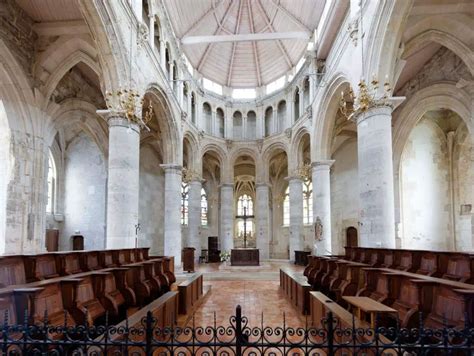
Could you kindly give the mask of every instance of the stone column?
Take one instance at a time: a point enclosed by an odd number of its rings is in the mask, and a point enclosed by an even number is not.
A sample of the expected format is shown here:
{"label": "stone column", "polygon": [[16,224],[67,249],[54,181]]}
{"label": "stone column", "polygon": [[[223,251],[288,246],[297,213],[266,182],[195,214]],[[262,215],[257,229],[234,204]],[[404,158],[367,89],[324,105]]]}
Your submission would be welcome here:
{"label": "stone column", "polygon": [[233,191],[234,187],[232,183],[221,184],[220,191],[220,251],[230,251],[233,247],[233,233],[234,229],[233,225],[234,217],[234,193]]}
{"label": "stone column", "polygon": [[303,193],[302,180],[298,177],[288,177],[289,183],[289,189],[290,211],[290,225],[289,229],[290,233],[289,242],[289,251],[290,255],[289,258],[292,262],[294,259],[294,250],[303,250]]}
{"label": "stone column", "polygon": [[174,66],[173,62],[170,61],[169,66],[169,79],[170,85],[173,91],[175,87],[174,86],[175,82],[173,82],[174,70]]}
{"label": "stone column", "polygon": [[188,209],[189,207],[188,224],[188,239],[185,247],[193,247],[196,249],[195,253],[195,257],[197,260],[201,252],[201,240],[200,236],[201,216],[201,195],[202,183],[200,179],[194,179],[189,182],[189,202]]}
{"label": "stone column", "polygon": [[160,36],[160,60],[162,69],[165,74],[167,74],[166,71],[166,53],[165,42]]}
{"label": "stone column", "polygon": [[272,114],[272,118],[270,128],[270,135],[276,134],[278,131],[277,111],[277,107],[273,107]]}
{"label": "stone column", "polygon": [[247,117],[248,116],[244,115],[242,117],[242,139],[248,139],[247,124]]}
{"label": "stone column", "polygon": [[269,188],[268,184],[264,183],[257,183],[256,188],[256,233],[257,233],[256,240],[257,247],[260,251],[260,259],[269,259],[270,255],[270,219],[269,196]]}
{"label": "stone column", "polygon": [[140,129],[138,125],[129,122],[125,117],[125,113],[116,111],[106,110],[102,110],[97,112],[107,120],[109,128],[109,147],[108,170],[107,203],[107,221],[106,248],[128,248],[135,247],[135,231],[138,221],[139,177],[139,169]]}
{"label": "stone column", "polygon": [[164,209],[164,252],[166,256],[175,256],[175,266],[181,266],[181,252],[182,246],[180,214],[181,202],[182,167],[180,165],[170,164],[162,164],[161,166],[165,173],[165,187],[164,196],[165,200]]}
{"label": "stone column", "polygon": [[154,25],[155,23],[155,19],[154,15],[149,15],[149,38],[148,36],[150,47],[151,45],[152,50],[154,50],[154,45],[155,29]]}
{"label": "stone column", "polygon": [[332,250],[331,217],[331,201],[330,178],[330,168],[334,162],[333,160],[320,160],[312,163],[312,175],[313,197],[313,222],[316,223],[319,219],[322,226],[320,240],[315,240],[313,252],[314,255],[324,255],[331,254]]}
{"label": "stone column", "polygon": [[[305,107],[304,106],[304,95],[303,84],[302,82],[299,89],[299,117],[301,117],[303,115]],[[300,118],[295,118],[298,119]]]}
{"label": "stone column", "polygon": [[359,200],[360,238],[360,246],[365,247],[378,247],[395,248],[394,196],[391,118],[392,109],[387,106],[372,108],[356,116],[358,143],[358,169],[360,202]]}

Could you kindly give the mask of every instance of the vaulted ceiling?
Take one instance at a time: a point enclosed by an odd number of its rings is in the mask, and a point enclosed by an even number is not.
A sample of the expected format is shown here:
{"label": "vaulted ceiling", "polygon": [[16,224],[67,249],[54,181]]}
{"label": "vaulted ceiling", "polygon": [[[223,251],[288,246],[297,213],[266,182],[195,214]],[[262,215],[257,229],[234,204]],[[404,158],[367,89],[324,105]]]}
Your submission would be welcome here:
{"label": "vaulted ceiling", "polygon": [[320,21],[326,0],[164,0],[175,34],[181,42],[183,50],[195,69],[205,77],[222,85],[237,88],[251,88],[265,85],[280,77],[296,65],[305,52],[308,41]]}

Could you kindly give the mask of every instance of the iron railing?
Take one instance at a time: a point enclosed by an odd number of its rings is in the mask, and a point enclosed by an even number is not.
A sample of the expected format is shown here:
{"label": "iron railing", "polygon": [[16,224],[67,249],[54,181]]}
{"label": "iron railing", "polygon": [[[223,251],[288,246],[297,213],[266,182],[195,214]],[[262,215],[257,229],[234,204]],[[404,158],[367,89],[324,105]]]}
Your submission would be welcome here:
{"label": "iron railing", "polygon": [[217,325],[215,316],[213,325],[204,327],[194,325],[194,318],[191,327],[159,328],[157,319],[149,311],[138,326],[108,326],[69,325],[55,326],[49,325],[46,314],[44,322],[38,325],[10,325],[6,315],[0,331],[0,348],[2,355],[205,355],[356,355],[474,355],[474,328],[466,326],[462,329],[447,327],[435,330],[426,328],[421,323],[417,329],[393,327],[356,328],[353,320],[352,327],[341,326],[337,318],[330,313],[322,320],[320,328],[307,325],[296,328],[287,326],[284,315],[281,326],[274,327],[265,326],[262,317],[260,326],[250,326],[248,318],[242,315],[241,307],[237,306],[235,316],[229,317],[229,326]]}

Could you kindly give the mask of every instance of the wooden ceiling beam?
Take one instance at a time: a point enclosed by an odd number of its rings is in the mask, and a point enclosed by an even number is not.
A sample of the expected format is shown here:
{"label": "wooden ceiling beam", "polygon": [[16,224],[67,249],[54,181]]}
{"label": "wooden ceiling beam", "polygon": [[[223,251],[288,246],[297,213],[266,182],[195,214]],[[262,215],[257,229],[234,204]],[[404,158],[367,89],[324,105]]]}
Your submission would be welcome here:
{"label": "wooden ceiling beam", "polygon": [[309,35],[305,32],[273,32],[269,33],[255,33],[243,34],[225,35],[203,36],[189,36],[182,38],[181,43],[184,45],[189,45],[207,43],[239,42],[271,41],[285,39],[292,39],[309,40]]}
{"label": "wooden ceiling beam", "polygon": [[[225,1],[221,0],[216,6],[213,2],[210,8],[196,21],[186,30],[182,36],[183,37],[187,36],[187,35],[193,31],[211,14],[215,13],[216,9]],[[220,26],[220,24],[217,25]]]}
{"label": "wooden ceiling beam", "polygon": [[[229,87],[231,86],[231,82],[233,67],[234,58],[235,54],[236,43],[234,42],[233,41],[232,47],[231,58],[228,73],[227,82],[227,86]],[[235,35],[238,33],[240,25],[242,9],[242,0],[239,0],[239,6],[237,19],[234,34]]]}
{"label": "wooden ceiling beam", "polygon": [[297,18],[284,7],[279,4],[276,0],[271,0],[272,4],[280,11],[286,15],[291,21],[303,30],[309,33],[310,35],[313,31],[304,24]]}
{"label": "wooden ceiling beam", "polygon": [[[259,58],[257,46],[255,41],[252,41],[252,45],[253,49],[255,63],[256,69],[257,79],[259,88],[262,84],[262,80],[261,76]],[[249,18],[251,33],[254,34],[255,32],[253,15],[251,6],[250,1],[251,0],[247,0],[247,5],[249,14]]]}
{"label": "wooden ceiling beam", "polygon": [[[282,40],[277,40],[277,44],[285,59],[287,63],[289,69],[293,68],[293,64],[288,54],[281,41]],[[262,16],[265,20],[269,29],[273,32],[275,32],[275,30],[268,17],[265,11],[264,10],[260,0],[257,0],[256,2],[258,6],[260,13],[261,11]]]}

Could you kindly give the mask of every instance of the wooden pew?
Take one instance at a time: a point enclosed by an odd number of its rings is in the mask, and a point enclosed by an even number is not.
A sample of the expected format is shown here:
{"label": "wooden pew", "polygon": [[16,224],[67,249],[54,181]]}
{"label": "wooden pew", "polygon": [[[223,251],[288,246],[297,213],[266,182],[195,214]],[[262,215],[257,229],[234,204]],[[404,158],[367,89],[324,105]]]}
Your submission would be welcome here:
{"label": "wooden pew", "polygon": [[178,310],[180,314],[190,314],[193,309],[195,308],[196,304],[203,295],[203,277],[202,273],[194,273],[193,276],[189,277],[178,285],[179,299],[179,303]]}
{"label": "wooden pew", "polygon": [[[113,272],[116,284],[117,287],[124,298],[126,303],[129,307],[137,305],[137,299],[136,294],[133,288],[134,284],[133,283],[129,284],[130,276],[128,272],[131,268],[121,267],[117,267],[110,270]],[[133,280],[133,273],[132,278]]]}
{"label": "wooden pew", "polygon": [[[329,298],[324,294],[320,292],[311,292],[310,295],[310,320],[312,327],[320,329],[327,328],[326,324],[323,325],[322,320],[328,317],[330,311],[337,322],[336,324],[338,328],[349,329],[353,327],[363,329],[367,329],[371,326],[366,322],[357,318],[351,313]],[[335,333],[335,342],[338,344],[347,343],[351,345],[353,341],[353,335],[349,333]],[[364,354],[369,355],[375,355],[375,352],[365,349],[347,349],[347,351],[339,351],[335,354],[342,356],[348,354],[360,355]],[[355,334],[358,343],[366,343],[372,341],[373,335],[365,333],[363,334]],[[384,350],[379,350],[378,355],[398,355],[395,350],[388,349]],[[392,343],[389,339],[384,336],[379,334],[378,336],[381,343],[389,344]]]}
{"label": "wooden pew", "polygon": [[12,255],[10,256],[4,256],[0,258],[0,288],[14,285],[25,284],[26,280],[25,268],[24,266],[23,257],[19,255]]}
{"label": "wooden pew", "polygon": [[116,250],[112,250],[113,258],[115,265],[120,266],[126,265],[131,263],[131,250],[129,249],[118,249]]}
{"label": "wooden pew", "polygon": [[337,268],[336,259],[328,259],[327,264],[326,273],[322,276],[320,286],[320,290],[327,292],[328,291],[331,280],[332,279],[337,278]]}
{"label": "wooden pew", "polygon": [[380,267],[387,268],[393,268],[395,264],[395,255],[394,250],[390,249],[384,249],[383,254],[383,259],[381,265],[380,263]]}
{"label": "wooden pew", "polygon": [[438,329],[447,326],[462,329],[466,324],[470,327],[474,327],[474,289],[455,289],[451,288],[447,285],[426,279],[414,281],[422,286],[421,303],[424,314],[424,326],[428,328]]}
{"label": "wooden pew", "polygon": [[375,268],[363,268],[365,276],[365,287],[358,291],[357,296],[365,296],[369,297],[374,300],[387,305],[391,305],[395,299],[398,295],[398,284],[392,283],[391,278],[393,274],[384,272],[382,270]]}
{"label": "wooden pew", "polygon": [[416,271],[417,274],[422,274],[424,275],[437,277],[439,276],[438,269],[438,257],[436,253],[429,251],[423,251],[421,254],[420,266],[419,267]]}
{"label": "wooden pew", "polygon": [[418,269],[420,264],[421,254],[417,253],[413,253],[412,251],[400,250],[395,250],[395,263],[394,267],[398,270],[410,272],[414,272]]}
{"label": "wooden pew", "polygon": [[162,256],[163,262],[163,272],[166,276],[170,284],[171,286],[171,284],[176,282],[176,278],[174,274],[174,256],[173,258],[165,256],[163,258]]}
{"label": "wooden pew", "polygon": [[64,252],[54,252],[55,257],[58,271],[61,276],[77,274],[82,272],[81,265],[81,255],[84,253],[81,251],[66,251]]}
{"label": "wooden pew", "polygon": [[85,251],[80,255],[81,269],[84,271],[93,271],[102,269],[102,266],[100,262],[100,252],[98,251]]}
{"label": "wooden pew", "polygon": [[64,280],[61,284],[63,303],[65,307],[73,317],[78,324],[83,324],[94,325],[97,320],[105,315],[106,310],[101,303],[95,290],[94,289],[93,279],[92,275],[78,278],[69,278]]}
{"label": "wooden pew", "polygon": [[28,255],[24,256],[24,261],[26,274],[27,278],[27,282],[31,282],[58,277],[59,277],[59,272],[57,268],[57,264],[56,259],[54,253],[45,253],[41,254],[33,255]]}
{"label": "wooden pew", "polygon": [[289,299],[292,304],[298,309],[300,313],[305,314],[309,314],[309,293],[311,290],[311,285],[307,281],[306,277],[301,274],[290,271],[284,269],[280,269],[280,286],[283,290]]}
{"label": "wooden pew", "polygon": [[366,266],[361,264],[355,263],[351,263],[346,265],[346,277],[341,283],[339,287],[330,291],[335,294],[337,302],[342,305],[346,305],[346,304],[342,297],[345,296],[355,296],[360,288],[362,287],[363,280],[362,275],[363,273],[362,268],[365,268]]}
{"label": "wooden pew", "polygon": [[160,286],[161,293],[165,293],[169,291],[170,291],[171,285],[172,284],[168,279],[168,278],[164,273],[163,266],[163,262],[164,262],[162,258],[155,258],[145,261],[148,263],[153,263],[154,269],[154,279],[155,279],[159,282]]}
{"label": "wooden pew", "polygon": [[392,276],[392,283],[399,286],[391,287],[395,290],[398,290],[398,295],[390,306],[398,311],[399,325],[403,328],[415,328],[419,326],[419,313],[421,310],[421,291],[422,283],[416,283],[418,281],[404,275],[394,273]]}
{"label": "wooden pew", "polygon": [[134,290],[137,297],[137,301],[138,305],[142,306],[148,303],[153,299],[157,297],[160,291],[159,289],[159,285],[157,285],[155,280],[150,277],[150,273],[146,273],[146,268],[153,268],[150,265],[140,262],[123,266],[131,269],[126,273],[128,285],[132,286]]}
{"label": "wooden pew", "polygon": [[127,305],[124,297],[118,288],[115,279],[113,272],[95,272],[91,275],[94,283],[94,289],[98,298],[100,302],[108,312],[111,317],[116,320],[121,316],[125,316],[125,309]]}
{"label": "wooden pew", "polygon": [[474,283],[474,255],[471,255],[459,253],[442,253],[439,257],[439,269],[442,274],[441,278],[446,279],[458,281],[464,283]]}
{"label": "wooden pew", "polygon": [[319,272],[322,267],[321,262],[323,259],[323,257],[319,256],[313,256],[313,267],[310,269],[309,269],[307,277],[309,283],[312,284],[313,284],[316,276]]}
{"label": "wooden pew", "polygon": [[[161,335],[154,333],[152,337],[159,341],[165,338],[162,334],[165,329],[170,330],[177,325],[178,305],[178,292],[168,292],[142,308],[136,312],[127,319],[115,325],[114,330],[123,330],[127,327],[137,329],[142,328],[144,320],[146,322],[147,313],[151,311],[151,316],[155,319],[153,325],[156,331],[159,329]],[[103,349],[92,347],[88,350],[89,354],[106,355],[113,355],[136,354],[141,354],[143,350],[141,347],[137,348],[126,343],[119,345],[113,345],[113,342],[118,342],[126,337],[132,342],[146,342],[146,332],[122,333],[115,332],[105,335],[98,336],[95,340],[96,343],[104,343],[107,336],[107,342],[109,346],[106,354]],[[153,353],[158,355],[165,350],[156,349]]]}
{"label": "wooden pew", "polygon": [[118,267],[114,258],[114,254],[113,250],[104,250],[99,252],[99,259],[100,265],[104,268],[111,268]]}

